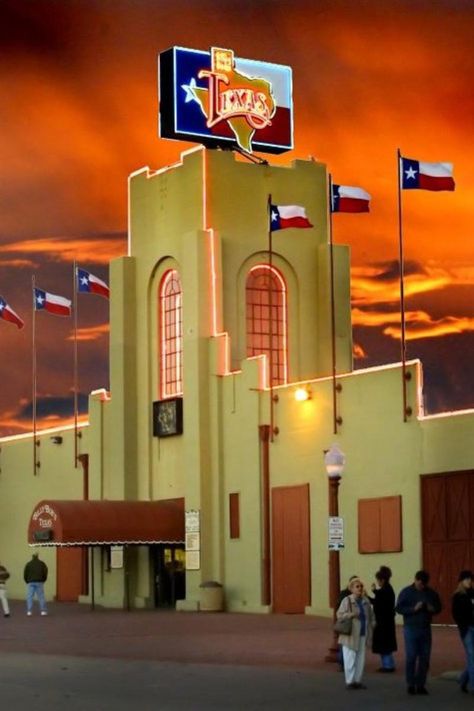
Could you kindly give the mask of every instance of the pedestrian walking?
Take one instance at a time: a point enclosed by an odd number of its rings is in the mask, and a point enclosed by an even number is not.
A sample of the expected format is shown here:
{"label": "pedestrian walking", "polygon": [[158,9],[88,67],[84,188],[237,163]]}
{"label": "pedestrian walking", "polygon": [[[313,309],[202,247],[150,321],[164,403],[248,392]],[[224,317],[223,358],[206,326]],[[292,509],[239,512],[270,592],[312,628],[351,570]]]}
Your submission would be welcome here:
{"label": "pedestrian walking", "polygon": [[466,666],[459,679],[461,690],[467,694],[469,685],[474,692],[474,589],[472,585],[473,579],[473,573],[469,570],[464,570],[460,572],[458,579],[458,586],[452,598],[452,615],[457,625],[465,651],[466,657]]}
{"label": "pedestrian walking", "polygon": [[351,630],[346,633],[340,633],[338,642],[342,645],[346,689],[363,689],[367,687],[361,682],[364,670],[366,646],[371,644],[372,634],[375,618],[370,601],[364,593],[364,586],[360,578],[354,578],[349,585],[350,594],[343,599],[336,613],[337,620],[352,620]]}
{"label": "pedestrian walking", "polygon": [[10,612],[6,588],[6,582],[9,578],[10,574],[6,568],[0,563],[0,600],[3,610],[3,614],[6,618],[10,617]]}
{"label": "pedestrian walking", "polygon": [[395,594],[390,582],[392,575],[391,569],[386,566],[381,566],[375,575],[376,581],[372,586],[373,597],[370,598],[374,609],[376,625],[374,629],[372,648],[373,653],[380,655],[381,661],[381,665],[378,671],[384,673],[390,673],[395,671],[395,664],[393,656],[393,652],[397,651],[397,644],[395,626]]}
{"label": "pedestrian walking", "polygon": [[439,595],[436,591],[428,586],[429,580],[429,573],[421,569],[415,575],[414,582],[401,591],[397,599],[396,611],[404,617],[404,634],[406,661],[406,674],[407,690],[409,694],[427,695],[426,681],[430,663],[432,639],[431,630],[432,617],[440,612],[442,607]]}
{"label": "pedestrian walking", "polygon": [[47,611],[44,593],[44,585],[48,576],[48,569],[45,563],[39,559],[39,553],[34,553],[31,560],[25,565],[24,572],[24,579],[27,586],[27,615],[31,617],[33,608],[33,600],[36,594],[39,603],[41,615],[47,615]]}

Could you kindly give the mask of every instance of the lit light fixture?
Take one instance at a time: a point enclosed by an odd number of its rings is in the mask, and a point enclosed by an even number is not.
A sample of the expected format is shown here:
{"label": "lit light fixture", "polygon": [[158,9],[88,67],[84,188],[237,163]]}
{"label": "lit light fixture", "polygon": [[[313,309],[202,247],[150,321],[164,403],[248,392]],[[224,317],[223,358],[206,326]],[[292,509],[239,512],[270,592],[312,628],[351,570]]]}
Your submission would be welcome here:
{"label": "lit light fixture", "polygon": [[294,396],[296,401],[301,402],[303,402],[312,398],[312,392],[310,386],[305,386],[307,387],[298,387],[295,391]]}
{"label": "lit light fixture", "polygon": [[324,451],[324,460],[327,473],[329,479],[340,479],[344,470],[345,462],[345,455],[337,444],[332,444],[329,450]]}

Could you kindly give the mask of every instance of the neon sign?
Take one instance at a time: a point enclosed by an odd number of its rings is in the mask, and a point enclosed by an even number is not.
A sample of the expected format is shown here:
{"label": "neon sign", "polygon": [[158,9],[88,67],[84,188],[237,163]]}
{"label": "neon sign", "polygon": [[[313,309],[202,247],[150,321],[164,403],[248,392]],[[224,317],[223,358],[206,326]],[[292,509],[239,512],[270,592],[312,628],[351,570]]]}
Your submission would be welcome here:
{"label": "neon sign", "polygon": [[290,67],[235,57],[233,51],[228,49],[214,48],[209,52],[174,47],[159,55],[160,102],[159,131],[161,137],[179,140],[196,141],[211,147],[238,147],[247,152],[258,151],[272,153],[279,153],[292,149],[293,143],[292,73]]}

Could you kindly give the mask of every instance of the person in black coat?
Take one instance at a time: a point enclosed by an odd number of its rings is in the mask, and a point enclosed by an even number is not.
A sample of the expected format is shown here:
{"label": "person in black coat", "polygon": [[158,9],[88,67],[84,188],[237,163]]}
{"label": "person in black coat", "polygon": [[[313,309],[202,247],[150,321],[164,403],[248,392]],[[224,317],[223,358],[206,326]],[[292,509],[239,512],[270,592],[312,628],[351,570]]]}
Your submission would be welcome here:
{"label": "person in black coat", "polygon": [[468,683],[474,692],[474,590],[472,586],[473,578],[473,573],[469,570],[464,570],[460,572],[458,579],[459,584],[457,589],[452,598],[452,615],[458,627],[460,635],[466,654],[466,666],[459,680],[462,692],[468,693]]}
{"label": "person in black coat", "polygon": [[375,615],[376,623],[373,636],[372,649],[373,653],[381,655],[381,666],[378,671],[384,673],[390,673],[395,671],[395,665],[393,654],[397,649],[397,644],[395,628],[395,594],[390,582],[392,574],[391,570],[386,566],[381,566],[375,575],[377,583],[372,585],[373,597],[370,598],[373,605]]}

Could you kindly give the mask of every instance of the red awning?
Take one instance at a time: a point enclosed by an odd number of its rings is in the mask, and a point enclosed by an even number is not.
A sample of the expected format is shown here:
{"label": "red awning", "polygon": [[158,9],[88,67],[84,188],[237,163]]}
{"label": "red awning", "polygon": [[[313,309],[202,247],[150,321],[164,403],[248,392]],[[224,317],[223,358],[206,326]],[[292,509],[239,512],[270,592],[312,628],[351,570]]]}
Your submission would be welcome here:
{"label": "red awning", "polygon": [[36,545],[86,545],[133,544],[184,543],[184,498],[149,502],[145,501],[73,500],[43,500],[36,506],[30,519],[28,530],[28,543]]}

